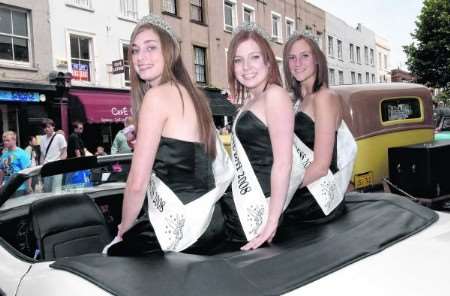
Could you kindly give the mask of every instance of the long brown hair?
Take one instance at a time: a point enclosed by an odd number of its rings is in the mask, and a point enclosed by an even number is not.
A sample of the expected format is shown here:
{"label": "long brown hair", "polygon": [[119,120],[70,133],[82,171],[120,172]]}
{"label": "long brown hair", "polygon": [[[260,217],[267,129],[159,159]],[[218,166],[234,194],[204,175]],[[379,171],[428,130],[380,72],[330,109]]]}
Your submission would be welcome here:
{"label": "long brown hair", "polygon": [[243,42],[250,39],[256,42],[260,49],[264,60],[264,63],[269,65],[269,70],[267,80],[267,85],[274,84],[278,85],[282,87],[282,81],[279,69],[273,52],[268,41],[255,31],[239,31],[232,39],[228,51],[227,58],[228,80],[231,94],[236,99],[239,104],[244,102],[247,89],[236,78],[234,70],[234,60],[238,46]]}
{"label": "long brown hair", "polygon": [[[164,60],[164,66],[160,84],[169,82],[173,83],[178,89],[183,106],[184,111],[184,103],[182,94],[178,84],[183,86],[187,91],[192,100],[200,129],[200,138],[205,147],[208,154],[211,158],[215,158],[216,152],[216,139],[214,123],[212,117],[212,113],[209,106],[209,102],[205,95],[195,87],[181,59],[179,47],[168,33],[162,29],[149,23],[143,23],[137,25],[131,34],[130,43],[133,43],[138,34],[146,30],[153,30],[159,36],[161,43],[161,48]],[[131,90],[133,114],[137,126],[139,119],[140,111],[145,94],[151,87],[149,83],[139,77],[134,68],[133,60],[130,58],[130,70]],[[132,45],[129,48],[129,57],[132,56]]]}
{"label": "long brown hair", "polygon": [[316,66],[316,73],[313,86],[313,93],[318,91],[322,86],[328,87],[328,68],[326,58],[316,42],[312,39],[306,36],[302,35],[295,35],[289,39],[284,48],[283,53],[283,65],[285,77],[285,82],[288,89],[293,91],[295,99],[303,100],[301,92],[301,83],[295,79],[291,72],[289,68],[289,61],[288,57],[292,47],[296,41],[304,40],[308,44],[311,50],[313,59]]}

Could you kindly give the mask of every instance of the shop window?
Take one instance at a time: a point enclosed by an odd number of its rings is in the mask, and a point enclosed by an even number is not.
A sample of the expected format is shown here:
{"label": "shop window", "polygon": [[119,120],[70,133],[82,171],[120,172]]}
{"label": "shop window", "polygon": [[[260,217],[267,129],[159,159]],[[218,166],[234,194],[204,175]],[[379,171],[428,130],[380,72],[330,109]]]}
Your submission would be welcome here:
{"label": "shop window", "polygon": [[195,74],[196,82],[199,83],[204,84],[207,82],[206,75],[206,48],[195,46],[194,47],[194,58]]}
{"label": "shop window", "polygon": [[73,80],[86,81],[91,81],[92,64],[92,60],[91,45],[92,39],[88,37],[70,34],[71,67]]}
{"label": "shop window", "polygon": [[30,41],[29,18],[28,12],[21,10],[11,9],[0,6],[0,61],[5,61],[17,63],[29,63],[31,54]]}
{"label": "shop window", "polygon": [[358,73],[358,84],[362,84],[362,74],[360,73]]}
{"label": "shop window", "polygon": [[352,84],[356,84],[356,73],[352,71],[351,74],[351,82]]}
{"label": "shop window", "polygon": [[338,71],[339,80],[339,84],[341,85],[344,84],[344,75],[343,71]]}

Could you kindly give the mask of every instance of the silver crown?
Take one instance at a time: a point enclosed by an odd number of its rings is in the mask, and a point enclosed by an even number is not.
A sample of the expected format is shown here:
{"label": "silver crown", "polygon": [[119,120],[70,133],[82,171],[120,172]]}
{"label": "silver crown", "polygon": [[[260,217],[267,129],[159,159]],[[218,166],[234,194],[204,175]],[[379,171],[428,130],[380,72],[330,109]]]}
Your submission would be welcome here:
{"label": "silver crown", "polygon": [[238,26],[233,30],[233,37],[239,33],[240,32],[255,32],[265,39],[268,42],[272,41],[269,35],[265,30],[255,23],[253,22],[247,23],[249,22],[245,22]]}
{"label": "silver crown", "polygon": [[292,32],[290,37],[288,41],[289,41],[296,38],[300,36],[308,38],[316,42],[317,43],[319,42],[319,38],[315,35],[309,30],[304,30],[306,31],[302,32],[295,30],[297,31]]}
{"label": "silver crown", "polygon": [[161,16],[153,14],[150,14],[145,16],[139,20],[138,25],[146,24],[150,24],[159,28],[167,32],[174,42],[178,45],[178,40],[173,30],[169,25]]}

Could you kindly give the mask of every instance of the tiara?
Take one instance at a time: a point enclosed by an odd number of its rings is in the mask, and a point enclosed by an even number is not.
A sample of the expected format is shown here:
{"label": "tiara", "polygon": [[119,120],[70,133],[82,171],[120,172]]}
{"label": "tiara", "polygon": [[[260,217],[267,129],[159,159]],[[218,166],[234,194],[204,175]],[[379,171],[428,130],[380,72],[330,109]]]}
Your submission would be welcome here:
{"label": "tiara", "polygon": [[306,30],[303,32],[297,31],[297,30],[293,32],[292,31],[291,35],[288,40],[289,41],[296,38],[300,36],[308,38],[318,43],[318,37],[314,35],[311,31],[307,30]]}
{"label": "tiara", "polygon": [[173,30],[169,25],[161,16],[153,14],[150,14],[145,16],[139,20],[138,25],[149,24],[150,24],[159,28],[167,32],[174,42],[178,45],[178,40]]}
{"label": "tiara", "polygon": [[245,22],[238,26],[233,30],[233,37],[239,33],[242,32],[255,32],[265,39],[266,41],[270,42],[271,40],[270,36],[269,35],[265,30],[255,23],[253,22]]}

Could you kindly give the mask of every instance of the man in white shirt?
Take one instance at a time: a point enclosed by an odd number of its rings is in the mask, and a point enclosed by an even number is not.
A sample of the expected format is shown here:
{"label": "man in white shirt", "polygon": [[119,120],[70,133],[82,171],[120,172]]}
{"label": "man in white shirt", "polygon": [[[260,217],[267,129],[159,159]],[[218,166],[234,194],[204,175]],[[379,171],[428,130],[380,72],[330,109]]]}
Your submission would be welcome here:
{"label": "man in white shirt", "polygon": [[[41,151],[41,164],[44,164],[53,161],[61,160],[66,158],[67,154],[67,143],[65,139],[64,135],[55,132],[55,125],[53,120],[49,119],[45,119],[43,123],[45,135],[41,137],[40,147]],[[53,191],[62,185],[62,175],[58,175],[51,177],[45,177],[44,182],[44,191],[47,192]]]}

